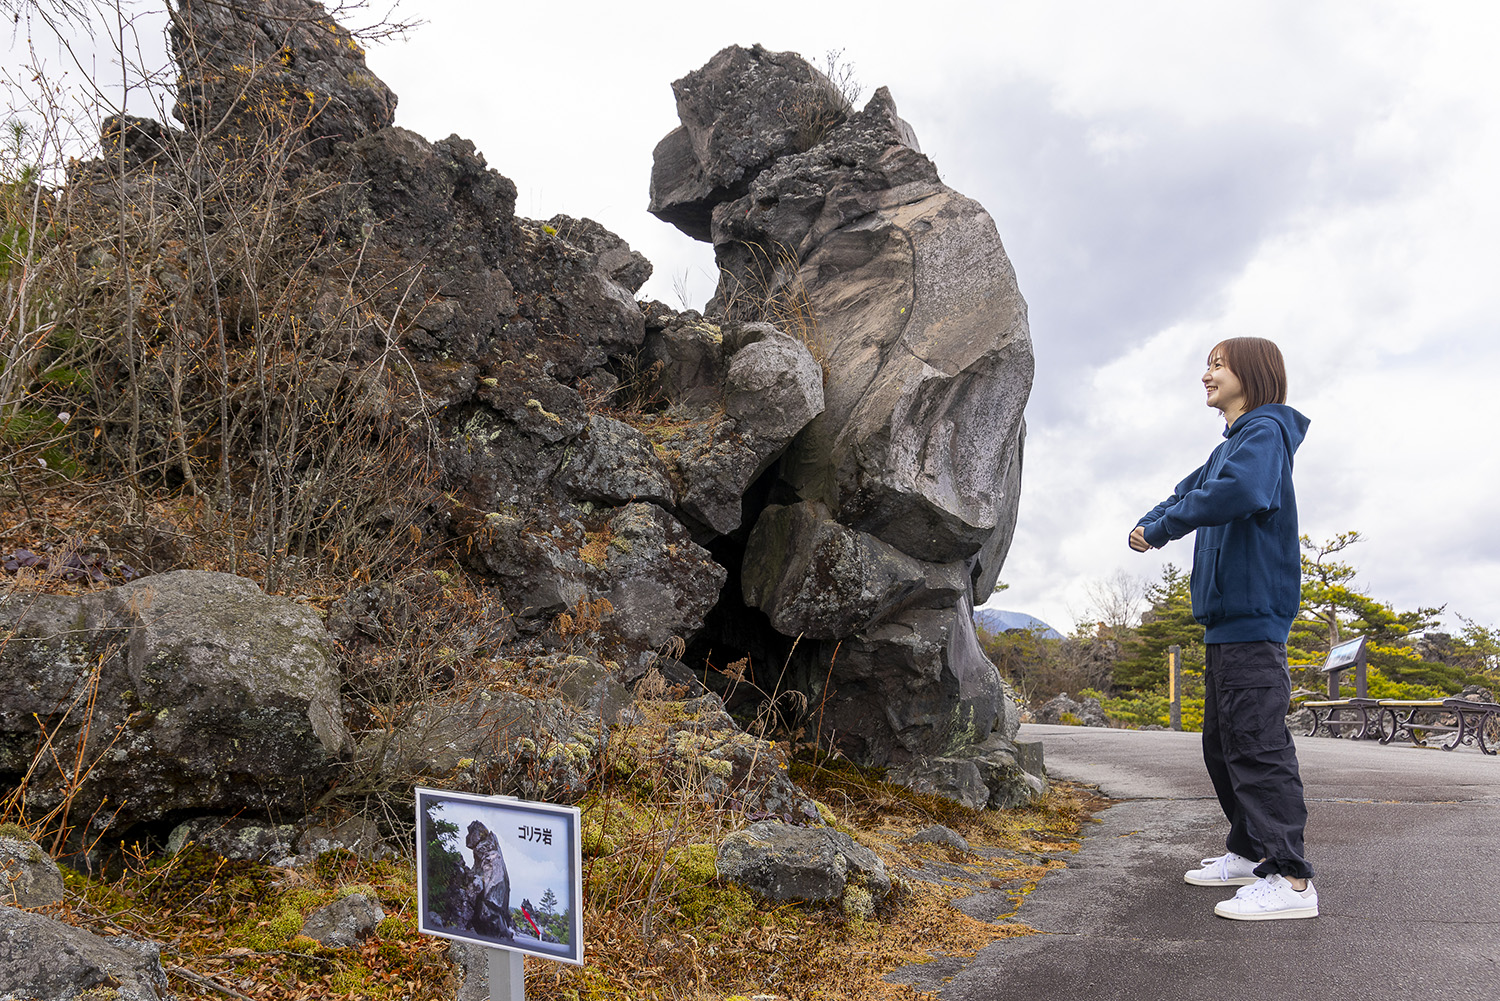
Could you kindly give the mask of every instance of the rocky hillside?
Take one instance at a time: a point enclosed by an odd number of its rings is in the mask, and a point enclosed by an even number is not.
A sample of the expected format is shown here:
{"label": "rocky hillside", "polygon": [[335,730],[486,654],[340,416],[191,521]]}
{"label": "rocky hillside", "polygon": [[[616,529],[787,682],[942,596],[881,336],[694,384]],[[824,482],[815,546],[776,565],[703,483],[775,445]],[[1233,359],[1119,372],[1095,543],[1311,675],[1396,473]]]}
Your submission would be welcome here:
{"label": "rocky hillside", "polygon": [[[118,373],[114,392],[84,379],[97,430],[75,448],[78,460],[156,490],[219,497],[220,520],[245,516],[265,587],[318,553],[338,564],[344,512],[359,508],[363,535],[415,540],[465,567],[477,589],[446,678],[422,668],[428,706],[382,727],[352,711],[348,664],[385,649],[448,589],[441,569],[362,581],[319,615],[234,576],[179,570],[74,598],[13,591],[0,600],[6,673],[0,681],[0,776],[36,811],[79,810],[95,831],[168,828],[194,813],[301,814],[355,773],[463,780],[476,788],[575,797],[637,686],[701,697],[702,732],[731,734],[750,717],[919,789],[983,808],[1027,802],[1045,788],[1037,752],[1015,746],[1016,704],[976,641],[971,608],[994,588],[1014,529],[1032,365],[1025,306],[990,216],[944,184],[884,88],[859,110],[801,56],[733,45],[673,85],[681,124],[656,147],[650,211],[715,249],[723,279],[704,314],[635,299],[652,266],[593,220],[517,217],[514,186],[459,136],[433,142],[392,124],[396,98],[367,68],[359,44],[312,0],[267,0],[251,8],[185,0],[173,12],[178,124],[110,118],[99,159],[74,165],[56,200],[76,223],[64,238],[81,322],[112,323],[93,370]],[[741,767],[730,749],[723,791],[747,809],[815,821],[812,804],[752,750]],[[538,699],[457,683],[470,656],[521,666],[551,693]],[[173,571],[183,561],[149,524],[118,525],[105,533],[145,568]],[[78,747],[89,768],[34,770],[39,721],[44,740]],[[123,275],[127,306],[110,306]],[[256,244],[251,222],[277,234]]]}

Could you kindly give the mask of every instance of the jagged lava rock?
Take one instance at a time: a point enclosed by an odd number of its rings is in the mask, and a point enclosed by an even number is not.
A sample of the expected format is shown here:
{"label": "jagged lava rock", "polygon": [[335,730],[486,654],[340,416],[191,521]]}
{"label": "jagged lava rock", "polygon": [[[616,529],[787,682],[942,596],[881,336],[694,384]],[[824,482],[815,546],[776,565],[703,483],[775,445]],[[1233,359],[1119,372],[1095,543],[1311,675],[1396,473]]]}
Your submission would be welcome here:
{"label": "jagged lava rock", "polygon": [[356,815],[336,815],[306,826],[297,837],[295,860],[300,864],[302,860],[310,861],[329,851],[346,851],[363,859],[378,861],[392,853],[376,823],[367,817]]}
{"label": "jagged lava rock", "polygon": [[671,507],[676,498],[669,471],[645,435],[621,421],[596,414],[589,417],[587,433],[576,440],[576,447],[568,453],[560,470],[559,481],[575,496],[586,500],[617,505],[637,501],[647,501]]}
{"label": "jagged lava rock", "polygon": [[951,754],[913,757],[889,772],[888,779],[921,792],[954,800],[972,809],[1004,809],[1027,804],[1046,794],[1050,787],[1042,761],[1042,745],[1038,742],[1013,743],[995,733],[981,743],[956,749]]}
{"label": "jagged lava rock", "polygon": [[655,440],[670,461],[672,478],[680,485],[677,513],[701,544],[740,528],[744,513],[743,497],[754,480],[780,458],[796,434],[823,409],[822,370],[805,344],[764,323],[716,325],[692,311],[672,316],[657,303],[648,309],[646,338],[640,358],[651,378],[650,393],[663,409],[661,422],[654,430]]}
{"label": "jagged lava rock", "polygon": [[[75,596],[12,593],[0,599],[0,626],[11,633],[0,652],[0,774],[23,775],[40,739],[35,716],[43,720],[54,744],[80,747],[93,768],[73,795],[73,811],[97,824],[125,827],[172,811],[296,810],[326,789],[352,744],[343,722],[329,636],[315,610],[262,592],[252,581],[222,573],[175,570],[105,591]],[[48,809],[69,793],[68,778],[57,769],[41,769],[27,784],[27,799],[33,809]]]}
{"label": "jagged lava rock", "polygon": [[192,131],[202,134],[254,136],[269,128],[294,128],[300,132],[297,154],[311,160],[327,154],[338,141],[353,141],[392,124],[397,97],[367,69],[363,50],[348,31],[331,18],[322,4],[310,0],[261,0],[251,9],[209,0],[181,0],[172,6],[169,34],[175,58],[182,70],[173,115]]}
{"label": "jagged lava rock", "polygon": [[426,782],[488,794],[520,795],[532,799],[569,801],[582,795],[611,734],[597,714],[585,711],[559,698],[533,698],[509,691],[480,691],[428,698],[391,729],[371,732],[361,740],[356,756],[356,770],[410,776]]}
{"label": "jagged lava rock", "polygon": [[[433,362],[474,363],[520,318],[514,289],[501,263],[515,248],[519,236],[514,224],[515,185],[488,166],[471,142],[454,135],[433,144],[406,129],[391,127],[339,147],[308,179],[312,194],[296,206],[308,242],[332,257],[363,254],[413,277],[383,290],[379,305],[398,317],[406,331],[402,342],[430,381],[437,382],[442,369],[429,372]],[[320,323],[339,324],[342,303],[334,300]],[[364,351],[386,348],[372,343]]]}
{"label": "jagged lava rock", "polygon": [[824,733],[834,734],[846,752],[859,761],[899,764],[921,756],[955,754],[988,738],[997,723],[1006,718],[1004,684],[979,645],[971,623],[967,596],[961,597],[955,609],[908,608],[865,630],[838,640],[824,640],[817,646],[819,657],[833,668],[811,678],[813,703],[819,704]]}
{"label": "jagged lava rock", "polygon": [[1108,727],[1110,723],[1098,699],[1092,695],[1076,701],[1066,692],[1062,692],[1036,710],[1036,722],[1047,724],[1067,724],[1094,727]]}
{"label": "jagged lava rock", "polygon": [[652,274],[653,266],[644,255],[631,249],[627,242],[592,219],[573,217],[559,213],[546,222],[563,241],[595,255],[598,269],[605,274],[615,283],[633,294],[638,292]]}
{"label": "jagged lava rock", "polygon": [[826,507],[817,501],[802,501],[792,506],[770,505],[763,510],[748,538],[742,580],[746,602],[765,611],[773,625],[783,634],[827,640],[852,635],[880,623],[906,604],[928,607],[935,601],[951,604],[968,591],[969,577],[962,561],[945,566],[924,563],[863,532],[844,526],[831,518]]}
{"label": "jagged lava rock", "polygon": [[619,508],[608,523],[610,541],[604,545],[603,568],[611,583],[606,595],[614,609],[613,629],[626,640],[635,640],[651,648],[663,647],[671,637],[693,632],[713,604],[728,574],[700,547],[694,543],[686,528],[660,507],[643,503],[630,503]]}
{"label": "jagged lava rock", "polygon": [[277,863],[293,855],[296,836],[296,827],[289,824],[276,824],[241,818],[217,816],[204,816],[188,819],[174,827],[167,840],[166,849],[169,854],[176,855],[192,847],[198,847],[225,859]]}
{"label": "jagged lava rock", "polygon": [[704,801],[726,806],[748,814],[773,815],[791,823],[823,823],[817,805],[788,776],[785,750],[774,743],[745,732],[725,709],[722,699],[711,693],[676,703],[663,703],[670,721],[660,733],[649,725],[626,735],[638,754],[657,756]]}
{"label": "jagged lava rock", "polygon": [[587,712],[598,715],[605,727],[613,726],[632,701],[631,694],[606,666],[594,659],[583,655],[558,653],[530,660],[528,664],[528,675],[530,679],[552,687],[571,704]]}
{"label": "jagged lava rock", "polygon": [[650,211],[696,239],[708,241],[714,206],[743,194],[749,180],[779,155],[799,150],[805,142],[792,108],[811,100],[832,101],[834,88],[828,78],[793,53],[770,52],[757,44],[748,49],[735,45],[721,50],[703,67],[672,83],[681,125],[661,141],[654,151]]}
{"label": "jagged lava rock", "polygon": [[725,381],[725,409],[743,428],[764,439],[788,442],[824,410],[823,372],[807,347],[796,339],[772,328],[733,353]]}

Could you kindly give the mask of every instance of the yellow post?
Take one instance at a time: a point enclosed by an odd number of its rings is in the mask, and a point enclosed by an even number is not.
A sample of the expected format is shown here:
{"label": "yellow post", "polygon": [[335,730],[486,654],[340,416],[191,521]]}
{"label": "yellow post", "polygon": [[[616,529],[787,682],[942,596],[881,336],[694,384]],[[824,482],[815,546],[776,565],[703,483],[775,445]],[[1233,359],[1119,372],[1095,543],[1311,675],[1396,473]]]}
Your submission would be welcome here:
{"label": "yellow post", "polygon": [[1182,731],[1181,700],[1181,651],[1179,645],[1171,645],[1168,650],[1170,717],[1171,730]]}

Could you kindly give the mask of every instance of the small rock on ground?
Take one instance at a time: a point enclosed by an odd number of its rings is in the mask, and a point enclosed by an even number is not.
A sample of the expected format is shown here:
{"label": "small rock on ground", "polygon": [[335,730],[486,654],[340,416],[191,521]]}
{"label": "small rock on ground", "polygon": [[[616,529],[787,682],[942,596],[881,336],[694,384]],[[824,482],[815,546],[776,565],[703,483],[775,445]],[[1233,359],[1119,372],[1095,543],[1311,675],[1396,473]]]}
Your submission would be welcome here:
{"label": "small rock on ground", "polygon": [[353,947],[370,934],[386,916],[379,903],[359,893],[353,893],[315,911],[307,916],[300,933],[330,947]]}
{"label": "small rock on ground", "polygon": [[850,916],[869,917],[878,903],[890,892],[891,882],[883,864],[869,849],[855,843],[848,835],[825,828],[797,828],[775,821],[762,821],[727,837],[718,850],[717,864],[720,877],[748,888],[775,902],[798,900],[839,904]]}
{"label": "small rock on ground", "polygon": [[962,852],[968,852],[970,848],[969,844],[960,834],[941,824],[929,827],[912,835],[903,840],[909,843],[932,843],[950,847]]}

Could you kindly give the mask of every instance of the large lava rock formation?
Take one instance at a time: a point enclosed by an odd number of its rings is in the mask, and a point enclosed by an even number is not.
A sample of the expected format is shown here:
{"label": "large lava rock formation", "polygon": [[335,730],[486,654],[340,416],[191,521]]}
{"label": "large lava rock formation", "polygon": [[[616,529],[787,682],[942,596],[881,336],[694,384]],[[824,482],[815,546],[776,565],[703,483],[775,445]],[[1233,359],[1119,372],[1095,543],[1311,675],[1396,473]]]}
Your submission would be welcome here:
{"label": "large lava rock formation", "polygon": [[758,676],[791,681],[816,705],[820,731],[863,761],[930,769],[931,759],[996,753],[991,731],[1014,737],[1013,715],[996,670],[979,649],[971,609],[991,594],[1014,531],[1027,404],[1033,367],[1025,304],[991,218],[982,207],[943,184],[884,87],[858,113],[845,106],[834,84],[798,56],[756,48],[730,47],[673,85],[682,125],[658,143],[650,210],[690,236],[713,242],[722,277],[712,310],[734,319],[781,319],[815,347],[826,363],[825,405],[747,499],[744,543],[724,561],[739,577],[709,621],[758,661]]}

